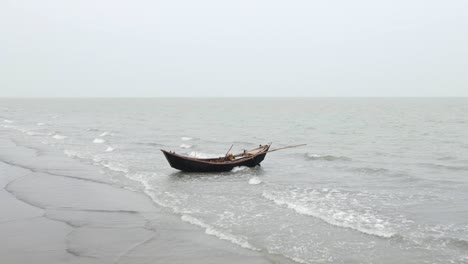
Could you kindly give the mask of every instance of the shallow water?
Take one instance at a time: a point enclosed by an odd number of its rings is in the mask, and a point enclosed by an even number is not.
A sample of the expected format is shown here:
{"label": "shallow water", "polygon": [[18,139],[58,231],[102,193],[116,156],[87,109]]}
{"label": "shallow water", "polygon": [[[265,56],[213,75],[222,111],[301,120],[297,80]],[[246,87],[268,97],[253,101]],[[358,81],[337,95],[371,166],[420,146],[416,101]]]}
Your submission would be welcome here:
{"label": "shallow water", "polygon": [[[94,164],[113,171],[105,176],[146,194],[158,205],[179,216],[180,220],[198,226],[201,232],[252,250],[281,255],[301,263],[331,262],[336,263],[468,263],[468,99],[462,99],[0,99],[0,124],[12,139],[49,145],[82,162]],[[230,173],[207,174],[190,174],[178,172],[170,168],[159,149],[167,149],[193,156],[208,157],[225,153],[233,142],[235,152],[273,142],[272,148],[307,142],[308,146],[270,153],[259,168],[237,168]]]}

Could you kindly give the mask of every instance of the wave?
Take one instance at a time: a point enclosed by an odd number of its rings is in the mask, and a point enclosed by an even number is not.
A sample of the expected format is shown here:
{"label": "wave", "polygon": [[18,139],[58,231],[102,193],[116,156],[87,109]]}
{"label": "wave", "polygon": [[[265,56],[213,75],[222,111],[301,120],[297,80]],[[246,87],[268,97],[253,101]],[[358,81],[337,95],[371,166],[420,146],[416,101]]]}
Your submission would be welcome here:
{"label": "wave", "polygon": [[41,122],[40,122],[35,125],[40,126],[44,126],[48,124]]}
{"label": "wave", "polygon": [[348,170],[360,173],[370,174],[383,173],[388,173],[389,171],[388,169],[382,168],[364,167],[360,167],[356,168],[351,168]]}
{"label": "wave", "polygon": [[451,245],[455,246],[464,250],[468,250],[468,240],[460,238],[452,238],[454,237],[445,239],[447,243],[451,244]]}
{"label": "wave", "polygon": [[8,119],[4,119],[3,121],[4,123],[8,123],[9,124],[14,123],[14,121]]}
{"label": "wave", "polygon": [[106,160],[103,160],[102,158],[95,156],[92,160],[95,165],[99,165],[108,169],[112,171],[119,172],[128,173],[129,171],[128,166],[127,166],[123,164]]}
{"label": "wave", "polygon": [[433,168],[438,169],[443,169],[455,171],[464,171],[468,170],[468,166],[458,165],[447,165],[428,163],[419,163],[419,165]]}
{"label": "wave", "polygon": [[191,145],[185,144],[181,144],[180,147],[181,148],[187,149],[193,147]]}
{"label": "wave", "polygon": [[313,154],[308,153],[304,156],[309,160],[313,160],[332,161],[351,161],[352,159],[348,157],[342,156],[325,155]]}
{"label": "wave", "polygon": [[43,135],[43,133],[36,132],[32,131],[28,131],[24,133],[30,136]]}
{"label": "wave", "polygon": [[105,151],[106,152],[111,152],[115,150],[116,149],[110,146],[108,146]]}
{"label": "wave", "polygon": [[235,167],[230,171],[232,172],[236,172],[243,171],[249,168],[242,166],[244,167]]}
{"label": "wave", "polygon": [[93,141],[93,143],[100,144],[104,143],[106,141],[103,139],[99,138],[95,138]]}
{"label": "wave", "polygon": [[146,175],[139,173],[133,173],[131,174],[127,173],[126,176],[130,179],[139,182],[143,185],[144,189],[144,193],[150,197],[157,205],[170,209],[175,213],[181,215],[181,220],[204,229],[206,234],[214,236],[222,240],[225,240],[244,248],[256,251],[261,251],[252,245],[243,237],[236,236],[232,234],[218,230],[213,227],[194,217],[186,214],[190,212],[188,212],[177,207],[177,206],[169,204],[159,199],[156,194],[160,193],[149,184],[149,178],[153,178],[155,175]]}
{"label": "wave", "polygon": [[128,167],[122,164],[109,162],[105,162],[101,164],[110,170],[118,172],[122,172],[127,173],[129,172]]}
{"label": "wave", "polygon": [[186,141],[192,140],[194,138],[188,137],[181,137],[181,140]]}
{"label": "wave", "polygon": [[297,191],[291,190],[287,192],[269,191],[264,191],[261,195],[265,198],[272,201],[277,205],[284,206],[295,211],[300,214],[314,217],[334,226],[351,229],[358,231],[365,234],[386,238],[391,238],[397,234],[389,227],[389,223],[385,217],[377,215],[364,206],[360,206],[358,200],[348,193],[343,193],[337,190],[322,189],[309,191],[305,190],[301,191]]}
{"label": "wave", "polygon": [[224,233],[220,231],[205,223],[198,219],[188,215],[181,215],[181,220],[200,227],[205,229],[206,234],[218,237],[220,239],[229,241],[244,248],[245,248],[256,251],[260,251],[260,250],[251,245],[246,239],[239,237],[233,235],[229,233]]}
{"label": "wave", "polygon": [[17,127],[13,125],[8,125],[2,124],[1,126],[8,129],[17,129]]}
{"label": "wave", "polygon": [[58,134],[56,134],[51,137],[58,140],[62,140],[68,137],[66,136]]}
{"label": "wave", "polygon": [[72,158],[77,158],[84,159],[86,158],[84,154],[81,153],[76,151],[70,150],[65,149],[64,152],[65,155]]}
{"label": "wave", "polygon": [[110,132],[106,132],[108,131],[104,132],[99,135],[100,137],[104,137],[110,135]]}
{"label": "wave", "polygon": [[252,185],[256,185],[262,183],[262,180],[260,178],[256,177],[252,177],[251,180],[250,178],[248,183]]}
{"label": "wave", "polygon": [[165,145],[159,143],[153,142],[133,142],[130,144],[141,145],[145,146],[158,147],[165,147]]}

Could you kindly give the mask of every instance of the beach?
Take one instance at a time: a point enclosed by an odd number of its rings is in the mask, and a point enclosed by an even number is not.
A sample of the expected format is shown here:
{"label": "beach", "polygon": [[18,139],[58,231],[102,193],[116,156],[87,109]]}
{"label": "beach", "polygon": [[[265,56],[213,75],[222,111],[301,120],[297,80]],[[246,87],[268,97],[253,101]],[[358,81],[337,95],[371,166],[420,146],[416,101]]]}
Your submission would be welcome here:
{"label": "beach", "polygon": [[20,142],[10,140],[4,130],[0,130],[0,234],[0,263],[102,263],[271,263],[269,259],[260,253],[242,248],[227,242],[205,234],[203,230],[180,220],[180,216],[170,214],[155,204],[146,196],[121,184],[110,182],[103,171],[94,166],[83,164],[45,146],[24,146]]}

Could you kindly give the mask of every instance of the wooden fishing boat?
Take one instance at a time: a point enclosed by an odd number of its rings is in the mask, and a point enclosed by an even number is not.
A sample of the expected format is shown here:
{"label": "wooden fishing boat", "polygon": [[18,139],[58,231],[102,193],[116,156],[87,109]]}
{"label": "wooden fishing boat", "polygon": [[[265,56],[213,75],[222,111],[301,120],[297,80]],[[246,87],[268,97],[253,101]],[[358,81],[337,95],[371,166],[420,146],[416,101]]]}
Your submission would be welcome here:
{"label": "wooden fishing boat", "polygon": [[257,148],[234,155],[232,154],[227,154],[223,157],[213,158],[197,158],[180,155],[170,151],[162,150],[171,167],[186,172],[221,172],[230,171],[235,167],[243,166],[252,167],[259,166],[267,154],[271,144],[266,145],[261,145]]}

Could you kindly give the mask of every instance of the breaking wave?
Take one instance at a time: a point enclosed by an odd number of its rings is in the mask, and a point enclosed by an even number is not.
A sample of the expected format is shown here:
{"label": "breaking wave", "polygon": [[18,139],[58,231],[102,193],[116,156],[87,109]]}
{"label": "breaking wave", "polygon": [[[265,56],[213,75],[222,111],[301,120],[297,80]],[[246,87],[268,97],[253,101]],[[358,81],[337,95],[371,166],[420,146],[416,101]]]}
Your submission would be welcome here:
{"label": "breaking wave", "polygon": [[13,121],[8,119],[4,119],[3,122],[6,123],[10,124],[14,122]]}
{"label": "breaking wave", "polygon": [[186,141],[192,140],[194,138],[188,137],[181,137],[181,140]]}
{"label": "breaking wave", "polygon": [[300,214],[315,217],[329,224],[340,227],[352,229],[366,234],[386,238],[390,238],[396,235],[386,217],[378,215],[366,206],[361,205],[357,199],[359,197],[350,193],[342,192],[335,190],[324,189],[318,190],[301,190],[296,189],[285,192],[277,191],[264,191],[261,195],[265,198],[272,201],[277,205],[284,206],[295,211]]}
{"label": "breaking wave", "polygon": [[180,147],[181,148],[187,149],[193,147],[191,145],[185,144],[181,144]]}

